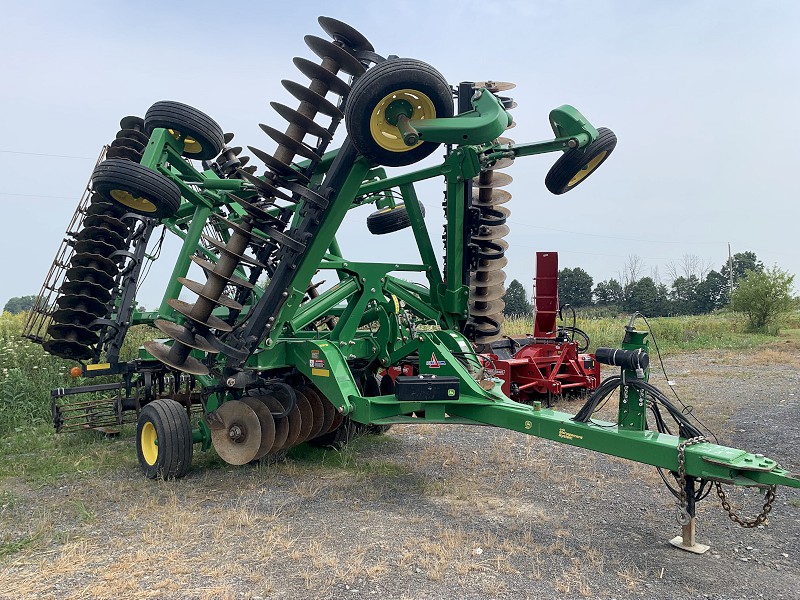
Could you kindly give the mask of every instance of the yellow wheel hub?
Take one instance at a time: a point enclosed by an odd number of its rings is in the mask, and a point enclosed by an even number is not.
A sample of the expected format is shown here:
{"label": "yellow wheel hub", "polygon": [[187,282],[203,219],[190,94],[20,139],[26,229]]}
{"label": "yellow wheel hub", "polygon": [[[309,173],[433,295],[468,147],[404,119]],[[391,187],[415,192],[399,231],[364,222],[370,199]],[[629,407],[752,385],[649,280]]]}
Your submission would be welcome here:
{"label": "yellow wheel hub", "polygon": [[413,108],[413,113],[409,118],[413,120],[418,120],[435,118],[436,114],[435,106],[429,97],[425,94],[416,90],[408,89],[402,89],[389,94],[379,101],[373,110],[370,120],[370,132],[374,140],[380,147],[393,152],[405,152],[413,149],[420,145],[422,141],[412,146],[406,145],[398,128],[386,120],[386,109],[394,102],[400,100],[408,102]]}
{"label": "yellow wheel hub", "polygon": [[179,140],[183,139],[184,145],[184,152],[188,154],[196,154],[202,152],[202,145],[198,141],[193,138],[189,136],[183,136],[178,130],[168,129],[168,132],[174,137]]}
{"label": "yellow wheel hub", "polygon": [[155,465],[158,457],[158,450],[156,429],[151,422],[146,422],[142,428],[140,436],[140,444],[142,452],[142,455],[146,463],[151,466]]}
{"label": "yellow wheel hub", "polygon": [[575,174],[569,181],[567,185],[571,187],[577,184],[581,181],[593,171],[607,155],[607,151],[603,150],[590,160],[588,164]]}
{"label": "yellow wheel hub", "polygon": [[124,205],[142,212],[156,212],[157,208],[153,202],[144,197],[137,196],[125,190],[112,190],[110,194],[114,200]]}

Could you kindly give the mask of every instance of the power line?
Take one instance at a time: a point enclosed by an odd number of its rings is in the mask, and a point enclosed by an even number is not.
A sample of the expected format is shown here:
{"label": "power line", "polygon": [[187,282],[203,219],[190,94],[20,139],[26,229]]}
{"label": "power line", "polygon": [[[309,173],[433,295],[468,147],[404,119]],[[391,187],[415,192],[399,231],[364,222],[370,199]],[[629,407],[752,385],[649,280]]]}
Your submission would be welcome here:
{"label": "power line", "polygon": [[4,150],[0,150],[0,153],[4,153],[22,155],[40,156],[49,157],[65,158],[70,159],[95,160],[91,157],[68,155],[52,154],[44,153],[28,152],[20,151]]}
{"label": "power line", "polygon": [[56,196],[52,195],[34,194],[26,194],[14,193],[0,192],[0,195],[7,196],[27,197],[36,198],[64,199],[75,200],[75,197]]}

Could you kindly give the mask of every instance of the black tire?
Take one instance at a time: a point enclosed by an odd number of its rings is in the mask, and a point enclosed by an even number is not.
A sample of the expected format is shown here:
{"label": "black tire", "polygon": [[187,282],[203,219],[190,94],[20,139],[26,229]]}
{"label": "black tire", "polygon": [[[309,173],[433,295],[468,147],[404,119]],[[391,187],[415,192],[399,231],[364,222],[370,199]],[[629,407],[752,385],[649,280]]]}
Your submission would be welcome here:
{"label": "black tire", "polygon": [[181,203],[181,192],[177,185],[161,173],[125,159],[108,159],[97,165],[92,174],[92,186],[95,192],[107,201],[124,206],[128,211],[156,218],[169,217],[175,214]]}
{"label": "black tire", "polygon": [[[405,205],[401,203],[393,207],[382,209],[371,213],[367,218],[367,225],[368,229],[372,234],[377,235],[387,234],[404,229],[410,226],[410,220]],[[423,218],[425,215],[425,206],[420,202],[419,205]]]}
{"label": "black tire", "polygon": [[572,149],[565,152],[550,169],[545,179],[545,184],[548,190],[554,194],[559,195],[569,191],[581,183],[603,163],[610,155],[617,143],[617,138],[611,129],[600,127],[598,131],[599,137],[586,147],[581,149]]}
{"label": "black tire", "polygon": [[433,114],[421,115],[420,106],[412,107],[415,114],[410,118],[438,118],[453,116],[453,98],[451,89],[445,78],[435,69],[426,63],[415,59],[399,58],[385,61],[371,68],[355,82],[348,96],[344,113],[346,129],[357,150],[363,155],[379,165],[400,166],[412,164],[426,157],[436,150],[438,143],[422,142],[415,146],[409,147],[403,144],[396,129],[386,125],[392,133],[387,132],[383,143],[394,142],[395,148],[390,149],[381,144],[373,135],[370,125],[379,106],[391,93],[406,90],[424,94],[430,102]]}
{"label": "black tire", "polygon": [[180,134],[187,141],[182,155],[190,159],[207,160],[214,158],[221,152],[224,146],[224,135],[221,127],[209,116],[195,108],[178,102],[170,101],[159,101],[152,105],[148,110],[145,116],[144,128],[147,134],[151,135],[154,129],[159,128],[167,129]]}
{"label": "black tire", "polygon": [[156,399],[145,406],[142,410],[138,421],[136,443],[139,463],[148,478],[153,479],[160,477],[166,479],[182,477],[190,470],[193,452],[192,430],[188,414],[182,405],[172,399]]}
{"label": "black tire", "polygon": [[359,429],[359,424],[346,417],[342,422],[340,426],[335,429],[310,440],[308,440],[309,445],[322,448],[327,448],[340,449],[355,438]]}

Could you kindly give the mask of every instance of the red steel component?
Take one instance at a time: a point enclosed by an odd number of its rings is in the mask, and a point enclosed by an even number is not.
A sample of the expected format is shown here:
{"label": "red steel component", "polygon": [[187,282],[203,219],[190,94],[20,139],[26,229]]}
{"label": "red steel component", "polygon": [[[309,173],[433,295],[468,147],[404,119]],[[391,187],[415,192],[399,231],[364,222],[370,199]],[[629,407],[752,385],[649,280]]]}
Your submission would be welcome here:
{"label": "red steel component", "polygon": [[544,395],[548,397],[560,395],[568,390],[594,390],[600,382],[600,366],[593,354],[585,354],[578,351],[578,343],[559,333],[556,323],[559,310],[558,287],[558,255],[554,252],[537,252],[537,269],[534,304],[534,336],[508,337],[492,344],[493,353],[481,355],[488,374],[503,380],[502,391],[516,401],[530,402]]}

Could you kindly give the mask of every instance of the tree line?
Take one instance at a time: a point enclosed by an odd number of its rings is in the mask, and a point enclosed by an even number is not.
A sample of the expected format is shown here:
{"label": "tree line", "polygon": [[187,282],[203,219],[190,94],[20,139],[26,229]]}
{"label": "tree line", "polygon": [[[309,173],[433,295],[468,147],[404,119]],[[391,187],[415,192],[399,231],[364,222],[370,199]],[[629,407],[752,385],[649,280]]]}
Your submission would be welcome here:
{"label": "tree line", "polygon": [[[568,304],[577,308],[593,306],[626,312],[638,311],[650,317],[707,314],[733,303],[733,308],[749,315],[754,311],[758,312],[758,304],[776,305],[783,310],[791,303],[793,276],[775,267],[768,270],[752,251],[737,253],[718,270],[712,269],[694,255],[685,255],[680,262],[667,264],[667,274],[671,283],[667,285],[661,281],[657,270],[650,275],[643,276],[644,262],[636,256],[630,256],[617,277],[595,283],[593,278],[581,267],[560,269],[558,275],[559,302],[562,306]],[[524,286],[515,280],[507,287],[505,315],[527,315],[532,312]],[[755,329],[766,326],[764,317],[754,317],[750,319]]]}

